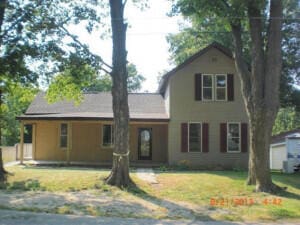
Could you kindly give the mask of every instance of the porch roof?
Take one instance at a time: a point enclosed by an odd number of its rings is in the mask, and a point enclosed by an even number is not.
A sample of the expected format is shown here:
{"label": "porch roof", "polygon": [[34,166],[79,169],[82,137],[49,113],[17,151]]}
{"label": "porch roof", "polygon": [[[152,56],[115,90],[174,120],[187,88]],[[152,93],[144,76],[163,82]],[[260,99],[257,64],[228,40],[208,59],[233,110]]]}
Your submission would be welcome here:
{"label": "porch roof", "polygon": [[[113,120],[112,101],[112,96],[110,92],[90,93],[84,94],[84,98],[80,105],[76,106],[73,101],[61,101],[51,104],[49,104],[45,98],[45,92],[40,92],[33,101],[25,113],[17,118],[21,120],[30,120],[34,119],[45,120],[49,120],[53,119],[60,120],[64,119],[85,120]],[[155,93],[129,93],[128,98],[130,117],[131,120],[163,121],[169,121],[169,116],[167,115],[163,97],[159,94]]]}

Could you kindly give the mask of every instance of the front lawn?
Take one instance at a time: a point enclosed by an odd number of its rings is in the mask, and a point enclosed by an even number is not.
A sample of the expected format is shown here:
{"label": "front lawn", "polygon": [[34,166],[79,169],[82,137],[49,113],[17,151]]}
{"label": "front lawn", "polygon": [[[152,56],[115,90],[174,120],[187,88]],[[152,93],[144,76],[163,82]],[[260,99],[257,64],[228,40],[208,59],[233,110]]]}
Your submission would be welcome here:
{"label": "front lawn", "polygon": [[[50,167],[28,167],[14,166],[6,169],[14,175],[9,176],[7,184],[0,191],[0,198],[6,201],[6,206],[0,203],[0,207],[29,210],[33,209],[25,206],[27,199],[22,200],[22,208],[10,200],[18,197],[11,197],[10,193],[19,193],[19,197],[27,194],[29,200],[31,195],[41,197],[45,193],[52,198],[51,208],[44,207],[42,203],[34,208],[35,211],[62,213],[82,213],[92,215],[134,217],[145,217],[178,219],[182,218],[186,219],[217,220],[250,221],[300,220],[300,174],[284,174],[277,172],[273,173],[273,179],[278,185],[288,187],[287,191],[274,195],[253,192],[254,187],[245,186],[247,172],[221,171],[163,171],[156,170],[158,184],[150,184],[138,179],[133,169],[131,176],[136,185],[124,190],[106,185],[103,180],[109,174],[110,170],[86,168]],[[38,203],[40,199],[35,199]]]}
{"label": "front lawn", "polygon": [[[182,201],[194,204],[199,206],[208,207],[217,212],[211,214],[212,219],[241,220],[251,221],[256,220],[268,220],[291,219],[300,219],[300,173],[296,174],[283,174],[278,172],[272,173],[273,181],[280,186],[287,187],[287,190],[282,192],[277,195],[273,195],[264,193],[253,193],[254,187],[245,185],[247,174],[246,172],[222,171],[193,171],[179,172],[162,172],[157,175],[160,184],[158,188],[154,188],[149,185],[139,184],[147,193],[157,198],[168,199],[176,201]],[[226,210],[228,214],[220,214],[219,210]]]}
{"label": "front lawn", "polygon": [[27,190],[40,191],[48,191],[52,192],[59,191],[77,191],[91,189],[98,187],[103,188],[103,184],[102,180],[109,174],[109,170],[92,169],[88,168],[57,167],[44,167],[22,166],[16,166],[12,167],[8,167],[6,170],[12,174],[8,178],[8,182],[5,188],[9,190],[22,190],[29,191]]}

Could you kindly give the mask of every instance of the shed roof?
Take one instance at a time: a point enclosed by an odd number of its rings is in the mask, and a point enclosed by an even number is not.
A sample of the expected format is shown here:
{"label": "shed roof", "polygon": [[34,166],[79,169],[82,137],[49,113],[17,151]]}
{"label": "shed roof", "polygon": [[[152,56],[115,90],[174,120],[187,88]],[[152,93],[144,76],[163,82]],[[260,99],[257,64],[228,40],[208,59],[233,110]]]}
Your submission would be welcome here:
{"label": "shed roof", "polygon": [[300,128],[298,128],[296,129],[284,132],[281,133],[273,136],[272,135],[271,144],[275,144],[285,142],[285,139],[286,137],[291,138],[299,138],[297,137],[300,132]]}
{"label": "shed roof", "polygon": [[[49,104],[45,98],[45,93],[40,92],[30,105],[25,114],[17,118],[22,120],[31,119],[80,119],[84,120],[95,119],[113,119],[112,102],[112,96],[110,92],[88,93],[84,94],[84,99],[80,105],[75,106],[73,101],[61,101],[51,104]],[[169,118],[166,112],[164,101],[163,97],[159,94],[145,93],[142,94],[138,93],[130,93],[128,97],[130,116],[130,120],[168,120]]]}

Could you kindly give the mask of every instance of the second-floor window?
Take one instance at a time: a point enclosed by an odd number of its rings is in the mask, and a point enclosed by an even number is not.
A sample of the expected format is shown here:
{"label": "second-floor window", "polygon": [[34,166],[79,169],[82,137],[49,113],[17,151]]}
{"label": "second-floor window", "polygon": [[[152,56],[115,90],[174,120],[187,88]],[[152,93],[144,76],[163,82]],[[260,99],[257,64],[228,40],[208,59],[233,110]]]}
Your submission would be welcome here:
{"label": "second-floor window", "polygon": [[205,74],[201,77],[203,78],[202,83],[202,92],[203,100],[213,100],[213,75],[211,74]]}
{"label": "second-floor window", "polygon": [[215,99],[218,101],[225,101],[227,98],[227,78],[225,74],[217,74],[215,77]]}
{"label": "second-floor window", "polygon": [[234,78],[233,74],[205,74],[197,73],[199,74],[195,74],[195,100],[198,101],[234,101]]}
{"label": "second-floor window", "polygon": [[105,124],[104,126],[103,124],[102,135],[102,146],[105,147],[112,147],[114,143],[114,129],[113,125],[109,124]]}

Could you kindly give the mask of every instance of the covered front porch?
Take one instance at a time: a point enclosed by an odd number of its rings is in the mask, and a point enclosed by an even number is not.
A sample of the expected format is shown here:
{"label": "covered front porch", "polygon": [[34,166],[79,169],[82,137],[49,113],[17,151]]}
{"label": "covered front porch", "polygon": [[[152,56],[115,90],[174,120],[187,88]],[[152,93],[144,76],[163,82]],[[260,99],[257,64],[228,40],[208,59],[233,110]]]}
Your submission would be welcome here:
{"label": "covered front porch", "polygon": [[[24,163],[25,157],[24,130],[24,125],[32,125],[32,159],[26,160],[26,163],[37,165],[76,165],[80,166],[84,165],[89,166],[110,166],[112,162],[112,158],[114,138],[113,122],[111,121],[58,120],[21,120],[20,159],[21,163]],[[129,129],[130,133],[129,146],[130,144],[130,165],[135,167],[154,166],[160,166],[168,163],[168,140],[168,122],[163,122],[131,121]]]}

